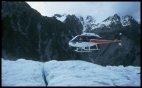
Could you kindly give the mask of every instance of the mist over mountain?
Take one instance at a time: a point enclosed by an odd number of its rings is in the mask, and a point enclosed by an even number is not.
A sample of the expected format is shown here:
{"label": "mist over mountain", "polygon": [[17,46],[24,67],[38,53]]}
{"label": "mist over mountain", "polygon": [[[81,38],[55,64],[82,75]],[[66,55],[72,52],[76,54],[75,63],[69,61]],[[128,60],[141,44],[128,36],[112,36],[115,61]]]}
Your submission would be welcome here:
{"label": "mist over mountain", "polygon": [[[105,19],[100,23],[96,23],[95,17],[91,16],[87,16],[85,17],[73,15],[65,14],[56,14],[52,17],[43,16],[38,12],[29,6],[27,3],[23,2],[10,2],[2,1],[2,11],[1,9],[2,15],[2,57],[7,59],[12,58],[12,60],[16,60],[18,58],[24,58],[36,60],[40,61],[59,60],[70,60],[74,59],[83,60],[102,65],[135,65],[139,66],[140,64],[140,25],[132,16],[128,15],[120,17],[119,15],[115,14]],[[106,39],[118,39],[118,38],[122,40],[122,47],[118,46],[118,44],[116,43],[99,45],[100,50],[98,51],[94,51],[90,53],[80,53],[74,52],[74,49],[68,46],[68,42],[75,36],[82,33],[83,32],[95,33]],[[121,36],[118,34],[122,33],[122,35]]]}

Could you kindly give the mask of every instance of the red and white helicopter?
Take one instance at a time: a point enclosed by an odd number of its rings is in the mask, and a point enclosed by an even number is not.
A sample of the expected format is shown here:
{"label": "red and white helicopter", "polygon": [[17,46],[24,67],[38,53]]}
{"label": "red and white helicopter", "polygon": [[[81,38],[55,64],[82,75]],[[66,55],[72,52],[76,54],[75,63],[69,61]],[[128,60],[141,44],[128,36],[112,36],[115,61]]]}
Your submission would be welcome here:
{"label": "red and white helicopter", "polygon": [[[74,50],[77,52],[90,52],[94,50],[101,50],[99,49],[98,48],[98,44],[104,44],[117,42],[118,44],[118,45],[122,46],[121,42],[122,41],[117,39],[113,40],[108,40],[100,39],[102,38],[98,35],[93,33],[83,33],[83,34],[75,36],[72,40],[69,41],[69,46],[77,48]],[[96,48],[91,48],[92,46],[96,46]]]}

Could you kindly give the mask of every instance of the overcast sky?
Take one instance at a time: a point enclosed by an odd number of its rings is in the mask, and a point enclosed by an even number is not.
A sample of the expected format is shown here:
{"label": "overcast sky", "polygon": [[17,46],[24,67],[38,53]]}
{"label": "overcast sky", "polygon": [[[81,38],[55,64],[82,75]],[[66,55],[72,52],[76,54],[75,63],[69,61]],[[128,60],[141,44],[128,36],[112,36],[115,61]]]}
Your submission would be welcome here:
{"label": "overcast sky", "polygon": [[31,7],[35,9],[39,12],[42,13],[40,14],[44,16],[48,16],[50,17],[54,15],[55,14],[74,14],[82,16],[85,16],[89,15],[94,16],[97,22],[100,22],[109,16],[111,16],[115,14],[116,13],[121,16],[128,15],[132,15],[136,20],[140,22],[140,2],[115,2],[117,1],[113,2],[92,2],[94,1],[90,2],[86,2],[88,1],[84,2],[83,1],[81,2],[70,2],[72,1],[64,2],[50,2],[52,1],[48,2],[35,2],[35,1],[33,2],[29,1],[31,2],[27,2]]}

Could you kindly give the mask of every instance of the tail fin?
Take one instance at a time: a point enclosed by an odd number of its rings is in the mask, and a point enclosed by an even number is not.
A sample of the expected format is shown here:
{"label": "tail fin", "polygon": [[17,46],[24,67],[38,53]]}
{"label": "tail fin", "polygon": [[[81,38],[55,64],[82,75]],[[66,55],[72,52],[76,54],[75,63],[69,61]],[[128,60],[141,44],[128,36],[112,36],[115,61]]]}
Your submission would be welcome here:
{"label": "tail fin", "polygon": [[114,42],[117,42],[119,46],[122,46],[121,40],[115,39]]}
{"label": "tail fin", "polygon": [[122,46],[122,43],[120,42],[117,44],[120,46]]}

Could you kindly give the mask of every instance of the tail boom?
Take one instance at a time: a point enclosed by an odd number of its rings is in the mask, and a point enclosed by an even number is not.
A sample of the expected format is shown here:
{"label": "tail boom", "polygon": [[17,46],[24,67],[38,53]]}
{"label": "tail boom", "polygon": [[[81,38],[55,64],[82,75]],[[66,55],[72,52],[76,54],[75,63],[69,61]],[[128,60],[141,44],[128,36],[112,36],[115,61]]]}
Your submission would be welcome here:
{"label": "tail boom", "polygon": [[98,44],[102,44],[111,43],[117,42],[120,43],[122,41],[120,40],[103,40],[91,39],[90,42]]}

